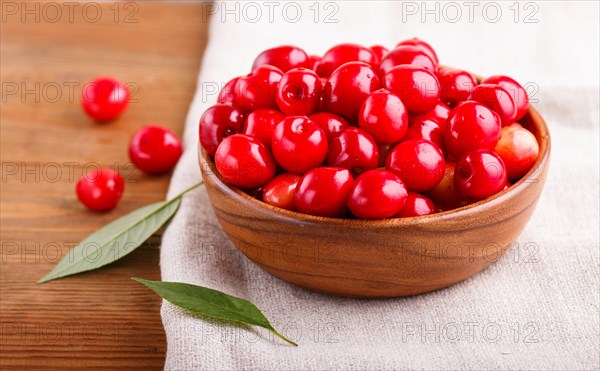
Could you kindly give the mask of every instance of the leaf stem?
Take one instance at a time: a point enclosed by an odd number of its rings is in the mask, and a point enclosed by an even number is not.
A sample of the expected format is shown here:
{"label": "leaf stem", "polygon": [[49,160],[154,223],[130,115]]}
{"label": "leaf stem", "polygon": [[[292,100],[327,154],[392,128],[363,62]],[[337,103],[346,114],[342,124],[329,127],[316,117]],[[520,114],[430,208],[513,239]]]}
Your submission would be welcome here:
{"label": "leaf stem", "polygon": [[181,197],[187,193],[205,183],[203,182],[205,181],[199,181],[201,182],[197,183],[186,189],[171,199],[172,200],[176,199]]}
{"label": "leaf stem", "polygon": [[280,333],[273,329],[269,329],[273,334],[290,344],[297,347],[298,345],[298,344],[280,334]]}

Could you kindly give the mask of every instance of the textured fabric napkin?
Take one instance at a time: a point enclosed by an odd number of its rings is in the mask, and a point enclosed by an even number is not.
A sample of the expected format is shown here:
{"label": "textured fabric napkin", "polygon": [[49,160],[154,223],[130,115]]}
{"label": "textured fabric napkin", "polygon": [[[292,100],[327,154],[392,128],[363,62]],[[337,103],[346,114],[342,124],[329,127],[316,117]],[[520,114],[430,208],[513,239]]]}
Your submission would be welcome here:
{"label": "textured fabric napkin", "polygon": [[317,55],[339,41],[392,46],[402,39],[417,36],[432,43],[444,64],[463,67],[482,75],[498,73],[510,75],[527,85],[536,106],[548,122],[553,139],[550,174],[535,214],[514,246],[496,263],[478,275],[453,287],[421,296],[386,300],[359,300],[322,295],[292,286],[262,271],[237,251],[221,230],[203,189],[198,189],[186,196],[163,238],[161,257],[162,279],[203,285],[246,298],[256,304],[280,331],[300,344],[296,349],[274,338],[265,331],[231,326],[195,317],[166,302],[161,306],[168,347],[165,369],[401,369],[599,369],[599,179],[598,2],[564,4],[552,2],[521,4],[475,2],[471,17],[467,6],[460,3],[383,2],[259,3],[227,2],[206,8],[212,13],[210,40],[201,69],[197,93],[190,109],[185,132],[185,152],[173,176],[169,195],[173,195],[201,179],[196,157],[198,120],[203,111],[215,101],[217,88],[231,78],[248,72],[255,55],[264,49],[281,44],[296,44]]}

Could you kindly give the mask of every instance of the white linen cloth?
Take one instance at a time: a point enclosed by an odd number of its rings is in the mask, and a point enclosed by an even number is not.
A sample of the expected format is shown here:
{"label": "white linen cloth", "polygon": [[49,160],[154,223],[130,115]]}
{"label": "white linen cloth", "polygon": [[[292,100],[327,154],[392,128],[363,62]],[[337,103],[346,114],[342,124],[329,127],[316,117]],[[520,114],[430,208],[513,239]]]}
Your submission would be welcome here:
{"label": "white linen cloth", "polygon": [[[599,183],[598,2],[558,2],[520,3],[480,3],[364,2],[341,2],[251,3],[263,12],[261,18],[244,2],[205,4],[212,14],[209,40],[198,82],[198,90],[190,109],[185,130],[186,150],[172,177],[170,197],[201,179],[197,162],[198,120],[204,110],[215,102],[217,87],[233,77],[248,73],[254,57],[264,49],[283,44],[294,44],[319,55],[340,41],[392,47],[401,40],[417,36],[433,44],[443,64],[464,68],[482,75],[507,74],[527,85],[535,103],[549,125],[553,141],[550,173],[536,212],[515,245],[496,264],[471,279],[444,290],[415,297],[383,300],[358,300],[318,294],[290,285],[264,272],[238,252],[220,228],[203,189],[197,189],[184,198],[179,211],[164,234],[161,250],[161,279],[203,285],[251,300],[262,310],[276,328],[301,345],[295,349],[260,329],[247,329],[198,318],[164,301],[161,312],[168,343],[166,370],[221,369],[599,369]],[[293,12],[299,5],[302,11],[298,23]],[[463,12],[457,22],[451,6]],[[501,9],[501,16],[496,23],[495,9]],[[328,23],[324,17],[335,10]],[[469,17],[469,6],[473,6],[472,21]],[[315,21],[315,6],[320,11]]]}

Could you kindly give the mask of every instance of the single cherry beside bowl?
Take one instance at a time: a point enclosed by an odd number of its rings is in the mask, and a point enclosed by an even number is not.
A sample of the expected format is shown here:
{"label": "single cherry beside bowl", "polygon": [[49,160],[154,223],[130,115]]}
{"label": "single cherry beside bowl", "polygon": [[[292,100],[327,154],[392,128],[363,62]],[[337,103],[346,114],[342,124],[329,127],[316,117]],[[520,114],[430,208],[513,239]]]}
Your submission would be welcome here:
{"label": "single cherry beside bowl", "polygon": [[129,145],[129,156],[135,166],[148,174],[158,174],[166,172],[170,170],[175,166],[182,154],[182,146],[179,137],[172,131],[165,127],[157,125],[149,125],[141,128],[134,133]]}
{"label": "single cherry beside bowl", "polygon": [[101,122],[105,122],[113,120],[120,116],[127,107],[131,94],[128,87],[121,82],[112,78],[106,77],[96,79],[85,85],[82,91],[82,106],[87,115],[96,121]]}
{"label": "single cherry beside bowl", "polygon": [[113,209],[118,203],[123,193],[125,184],[123,177],[117,171],[106,168],[101,168],[88,172],[79,179],[76,186],[76,193],[80,202],[88,208],[95,211],[105,211]]}

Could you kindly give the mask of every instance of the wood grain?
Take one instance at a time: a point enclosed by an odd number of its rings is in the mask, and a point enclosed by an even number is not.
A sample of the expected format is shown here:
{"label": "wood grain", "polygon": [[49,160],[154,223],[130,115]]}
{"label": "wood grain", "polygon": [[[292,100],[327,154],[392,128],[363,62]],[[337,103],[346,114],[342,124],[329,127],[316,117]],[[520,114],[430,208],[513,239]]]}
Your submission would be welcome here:
{"label": "wood grain", "polygon": [[488,199],[453,210],[421,217],[374,220],[340,219],[318,217],[281,209],[259,201],[227,183],[219,174],[210,156],[202,150],[199,154],[199,161],[208,195],[222,228],[241,252],[270,274],[292,283],[312,290],[337,295],[361,297],[393,297],[419,294],[443,288],[469,278],[499,259],[508,246],[516,240],[534,211],[548,171],[550,151],[550,138],[545,122],[533,107],[521,123],[533,132],[540,145],[540,155],[532,170],[510,188]]}
{"label": "wood grain", "polygon": [[[127,145],[132,132],[145,124],[160,123],[181,134],[186,113],[195,89],[196,77],[208,35],[201,3],[93,3],[101,8],[102,16],[95,22],[82,12],[83,3],[76,3],[72,18],[63,3],[60,19],[40,2],[4,2],[2,6],[0,57],[2,89],[1,129],[1,240],[2,250],[0,266],[0,369],[68,369],[113,368],[159,369],[163,367],[166,347],[160,316],[160,299],[146,288],[130,280],[131,275],[159,280],[159,238],[154,238],[128,257],[104,269],[38,286],[35,281],[48,272],[77,241],[113,219],[145,204],[164,199],[170,176],[148,177],[133,169],[127,157]],[[118,121],[102,125],[91,122],[81,111],[78,98],[84,84],[96,76],[114,76],[135,86],[134,101]],[[127,180],[123,200],[114,211],[102,214],[86,211],[76,200],[74,186],[82,172],[95,166],[117,167]],[[24,20],[24,5],[30,10]]]}

